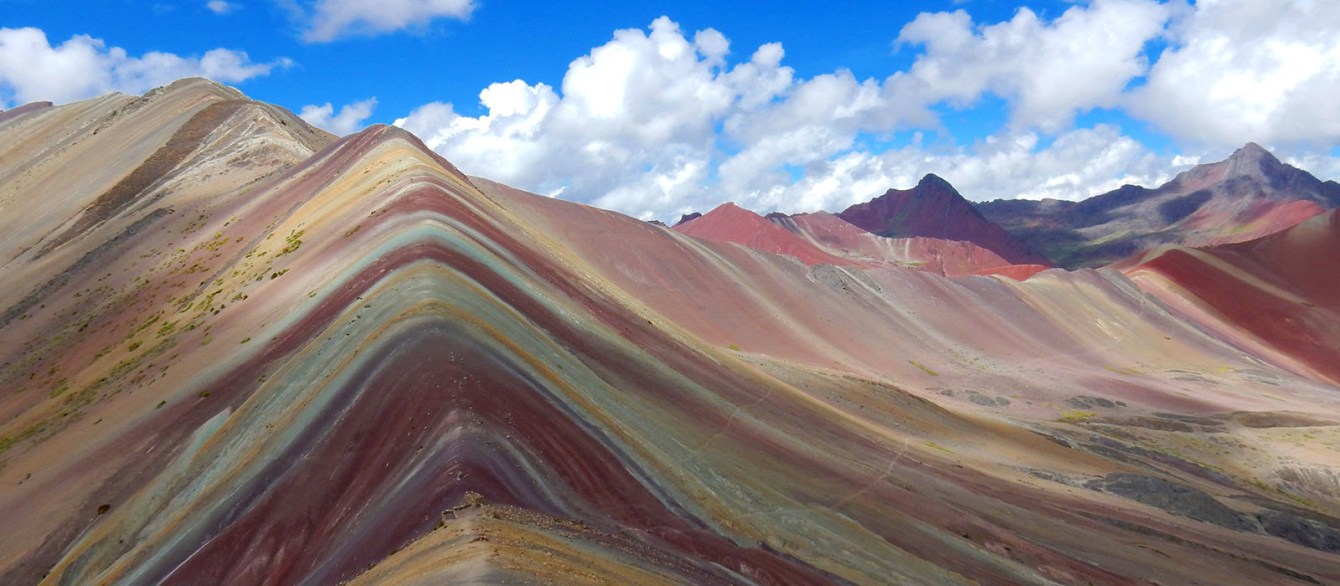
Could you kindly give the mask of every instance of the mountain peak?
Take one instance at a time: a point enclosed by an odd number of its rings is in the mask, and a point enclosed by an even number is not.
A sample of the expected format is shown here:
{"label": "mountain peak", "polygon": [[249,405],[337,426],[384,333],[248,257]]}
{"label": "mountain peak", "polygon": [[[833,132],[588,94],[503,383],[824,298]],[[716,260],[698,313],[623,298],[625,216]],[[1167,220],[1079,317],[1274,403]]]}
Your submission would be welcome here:
{"label": "mountain peak", "polygon": [[746,209],[738,205],[732,201],[727,201],[720,204],[702,216],[737,218],[748,218],[751,220],[756,217],[761,220],[762,216],[751,210]]}
{"label": "mountain peak", "polygon": [[1253,156],[1268,155],[1269,151],[1257,143],[1249,141],[1235,151],[1233,156],[1240,156],[1251,155]]}
{"label": "mountain peak", "polygon": [[695,211],[690,213],[682,214],[680,219],[673,226],[678,226],[701,217],[704,214]]}
{"label": "mountain peak", "polygon": [[741,207],[732,202],[726,202],[692,221],[676,225],[673,229],[680,233],[706,240],[735,243],[751,249],[794,257],[809,266],[824,264],[840,266],[852,266],[855,262],[831,254],[777,224],[750,210]]}
{"label": "mountain peak", "polygon": [[1226,160],[1232,164],[1246,164],[1259,165],[1264,164],[1281,165],[1280,161],[1271,153],[1268,150],[1253,142],[1249,142],[1237,150]]}
{"label": "mountain peak", "polygon": [[1189,193],[1241,178],[1245,178],[1262,184],[1268,185],[1286,175],[1297,174],[1296,170],[1282,162],[1270,152],[1256,143],[1249,142],[1236,150],[1227,158],[1219,162],[1199,164],[1181,173],[1171,182],[1160,188],[1173,190],[1183,193]]}
{"label": "mountain peak", "polygon": [[997,254],[1012,263],[1051,265],[1049,261],[982,216],[949,182],[933,174],[926,174],[915,188],[904,190],[891,189],[882,195],[868,202],[853,205],[837,215],[844,220],[874,234],[890,237],[923,237],[972,242]]}
{"label": "mountain peak", "polygon": [[922,190],[931,188],[956,192],[951,184],[946,180],[932,173],[927,173],[918,183],[917,188]]}
{"label": "mountain peak", "polygon": [[209,94],[223,99],[246,100],[247,96],[237,89],[203,77],[189,77],[177,80],[167,85],[156,87],[146,92],[142,97],[149,98],[177,94],[187,94],[192,93]]}

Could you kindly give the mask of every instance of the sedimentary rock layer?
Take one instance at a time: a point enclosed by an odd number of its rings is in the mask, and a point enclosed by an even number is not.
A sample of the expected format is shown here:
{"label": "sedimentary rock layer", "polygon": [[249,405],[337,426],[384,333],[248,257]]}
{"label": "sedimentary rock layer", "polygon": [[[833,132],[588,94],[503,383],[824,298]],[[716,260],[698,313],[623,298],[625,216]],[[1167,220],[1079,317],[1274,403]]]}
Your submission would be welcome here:
{"label": "sedimentary rock layer", "polygon": [[[338,140],[307,128],[289,114],[197,80],[139,98],[111,97],[0,119],[0,143],[20,166],[3,169],[4,272],[15,277],[0,292],[0,487],[0,583],[97,583],[578,582],[671,583],[1325,583],[1340,580],[1340,560],[1329,546],[1340,502],[1333,446],[1340,445],[1340,396],[1328,372],[1214,308],[1214,298],[1159,269],[1041,272],[1022,282],[991,275],[950,279],[921,270],[811,262],[692,237],[613,213],[525,193],[461,173],[403,130],[381,126]],[[1329,281],[1306,281],[1311,270],[1279,268],[1274,276],[1322,308]],[[1283,244],[1261,243],[1253,259],[1293,253]]]}

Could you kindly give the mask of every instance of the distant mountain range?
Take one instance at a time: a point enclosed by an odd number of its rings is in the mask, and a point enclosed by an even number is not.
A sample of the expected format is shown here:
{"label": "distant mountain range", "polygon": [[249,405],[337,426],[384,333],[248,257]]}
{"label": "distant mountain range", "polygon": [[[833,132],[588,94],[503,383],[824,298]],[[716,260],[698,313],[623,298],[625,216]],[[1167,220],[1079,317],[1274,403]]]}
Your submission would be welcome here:
{"label": "distant mountain range", "polygon": [[1077,202],[1053,200],[996,200],[975,205],[982,215],[1058,265],[1069,268],[1103,265],[1159,245],[1172,243],[1205,246],[1251,240],[1285,229],[1326,210],[1340,207],[1340,183],[1319,180],[1307,172],[1283,163],[1260,146],[1250,142],[1224,161],[1196,166],[1161,186],[1152,189],[1130,185]]}
{"label": "distant mountain range", "polygon": [[875,235],[826,212],[790,215],[774,213],[765,217],[727,202],[705,214],[693,214],[673,227],[678,232],[706,240],[734,243],[763,252],[794,257],[807,265],[823,264],[870,268],[896,266],[914,268],[947,276],[961,276],[1012,264],[997,254],[977,244],[966,241],[922,237],[890,238]]}
{"label": "distant mountain range", "polygon": [[[973,244],[994,254],[1006,264],[1068,268],[1099,267],[1167,243],[1201,247],[1251,240],[1283,230],[1340,205],[1340,183],[1321,180],[1281,161],[1257,144],[1249,143],[1222,162],[1198,165],[1155,189],[1130,185],[1080,201],[1010,199],[971,203],[940,176],[929,174],[911,189],[892,189],[870,201],[854,205],[836,214],[770,214],[767,218],[805,238],[803,227],[814,218],[832,217],[874,235],[894,239],[920,238]],[[697,213],[685,215],[678,224],[686,233],[743,244],[770,252],[788,254],[779,241],[751,235],[753,227],[765,227],[758,219],[744,220],[740,209],[731,216],[742,220],[738,226],[719,216],[703,223]],[[830,234],[828,242],[807,238],[831,256],[886,258],[918,266],[927,264],[927,254],[879,255],[850,237],[835,240],[831,235],[843,232],[826,222]],[[951,264],[976,270],[995,258],[960,250],[954,256],[976,260]],[[786,221],[808,216],[813,216],[809,222]],[[932,263],[931,269],[944,274],[939,264]],[[810,261],[816,257],[796,254]]]}

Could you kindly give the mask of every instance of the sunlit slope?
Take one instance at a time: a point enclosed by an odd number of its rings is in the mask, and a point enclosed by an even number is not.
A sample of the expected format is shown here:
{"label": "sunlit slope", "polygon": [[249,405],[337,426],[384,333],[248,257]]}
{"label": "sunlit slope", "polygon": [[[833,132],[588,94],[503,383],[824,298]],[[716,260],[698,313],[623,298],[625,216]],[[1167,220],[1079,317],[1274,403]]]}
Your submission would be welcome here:
{"label": "sunlit slope", "polygon": [[1222,336],[1240,338],[1241,343],[1297,371],[1340,382],[1340,263],[1336,257],[1340,247],[1340,215],[1330,212],[1312,218],[1285,231],[1255,241],[1200,249],[1167,246],[1126,262],[1124,270],[1160,296],[1180,306]]}

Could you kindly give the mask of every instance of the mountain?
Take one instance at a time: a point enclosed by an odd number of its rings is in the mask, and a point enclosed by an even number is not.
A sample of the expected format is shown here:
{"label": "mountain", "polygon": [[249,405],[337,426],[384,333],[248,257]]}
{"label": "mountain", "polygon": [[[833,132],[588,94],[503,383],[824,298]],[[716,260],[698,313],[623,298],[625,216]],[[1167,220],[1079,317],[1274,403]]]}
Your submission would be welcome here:
{"label": "mountain", "polygon": [[1333,379],[1340,379],[1340,362],[1335,362],[1336,348],[1340,348],[1340,331],[1333,326],[1340,320],[1340,265],[1334,262],[1335,251],[1340,249],[1340,215],[1333,211],[1313,217],[1287,230],[1253,241],[1199,249],[1182,246],[1163,247],[1124,264],[1123,271],[1139,280],[1152,280],[1146,288],[1159,293],[1170,305],[1194,300],[1199,309],[1213,316],[1217,330],[1238,332],[1245,344],[1266,346],[1277,359],[1292,361]]}
{"label": "mountain", "polygon": [[919,237],[907,238],[887,238],[874,235],[826,212],[790,215],[773,213],[765,217],[727,202],[704,215],[694,216],[675,225],[674,231],[709,241],[733,243],[762,252],[793,257],[810,266],[822,264],[871,268],[893,266],[913,268],[949,276],[959,276],[1010,264],[996,254],[972,243]]}
{"label": "mountain", "polygon": [[[898,267],[815,264],[685,234],[609,211],[525,192],[463,173],[404,130],[378,125],[339,140],[224,87],[193,79],[137,97],[115,96],[33,110],[0,121],[0,223],[0,317],[0,583],[634,583],[638,584],[1329,583],[1340,581],[1340,468],[1330,447],[1340,440],[1340,379],[1324,363],[1340,363],[1334,296],[1334,218],[1201,258],[1232,277],[1195,283],[1151,257],[1143,269],[1047,270],[1026,280],[953,277]],[[1236,292],[1270,299],[1271,320],[1308,322],[1297,340],[1282,339],[1222,304]]]}
{"label": "mountain", "polygon": [[730,242],[761,251],[795,257],[807,265],[824,264],[847,266],[856,266],[856,262],[827,252],[757,214],[728,202],[721,205],[707,213],[676,224],[674,230],[684,234],[718,242]]}
{"label": "mountain", "polygon": [[920,236],[947,240],[971,242],[992,251],[1013,264],[1038,264],[1050,266],[1050,261],[986,218],[946,181],[929,173],[914,188],[905,190],[891,190],[871,201],[851,206],[837,215],[844,220],[870,232],[883,236],[904,238]]}
{"label": "mountain", "polygon": [[959,276],[1010,264],[994,252],[969,242],[920,237],[902,238],[886,238],[869,233],[828,212],[794,215],[770,214],[767,219],[807,240],[826,249],[849,257],[862,259],[867,267],[905,266],[947,276]]}
{"label": "mountain", "polygon": [[1196,166],[1156,189],[1128,186],[1078,202],[1001,200],[977,204],[982,214],[1065,267],[1099,266],[1163,244],[1207,246],[1252,240],[1285,229],[1326,210],[1340,207],[1340,185],[1332,181],[1322,182],[1306,172],[1283,163],[1260,146],[1250,142],[1224,161]]}

